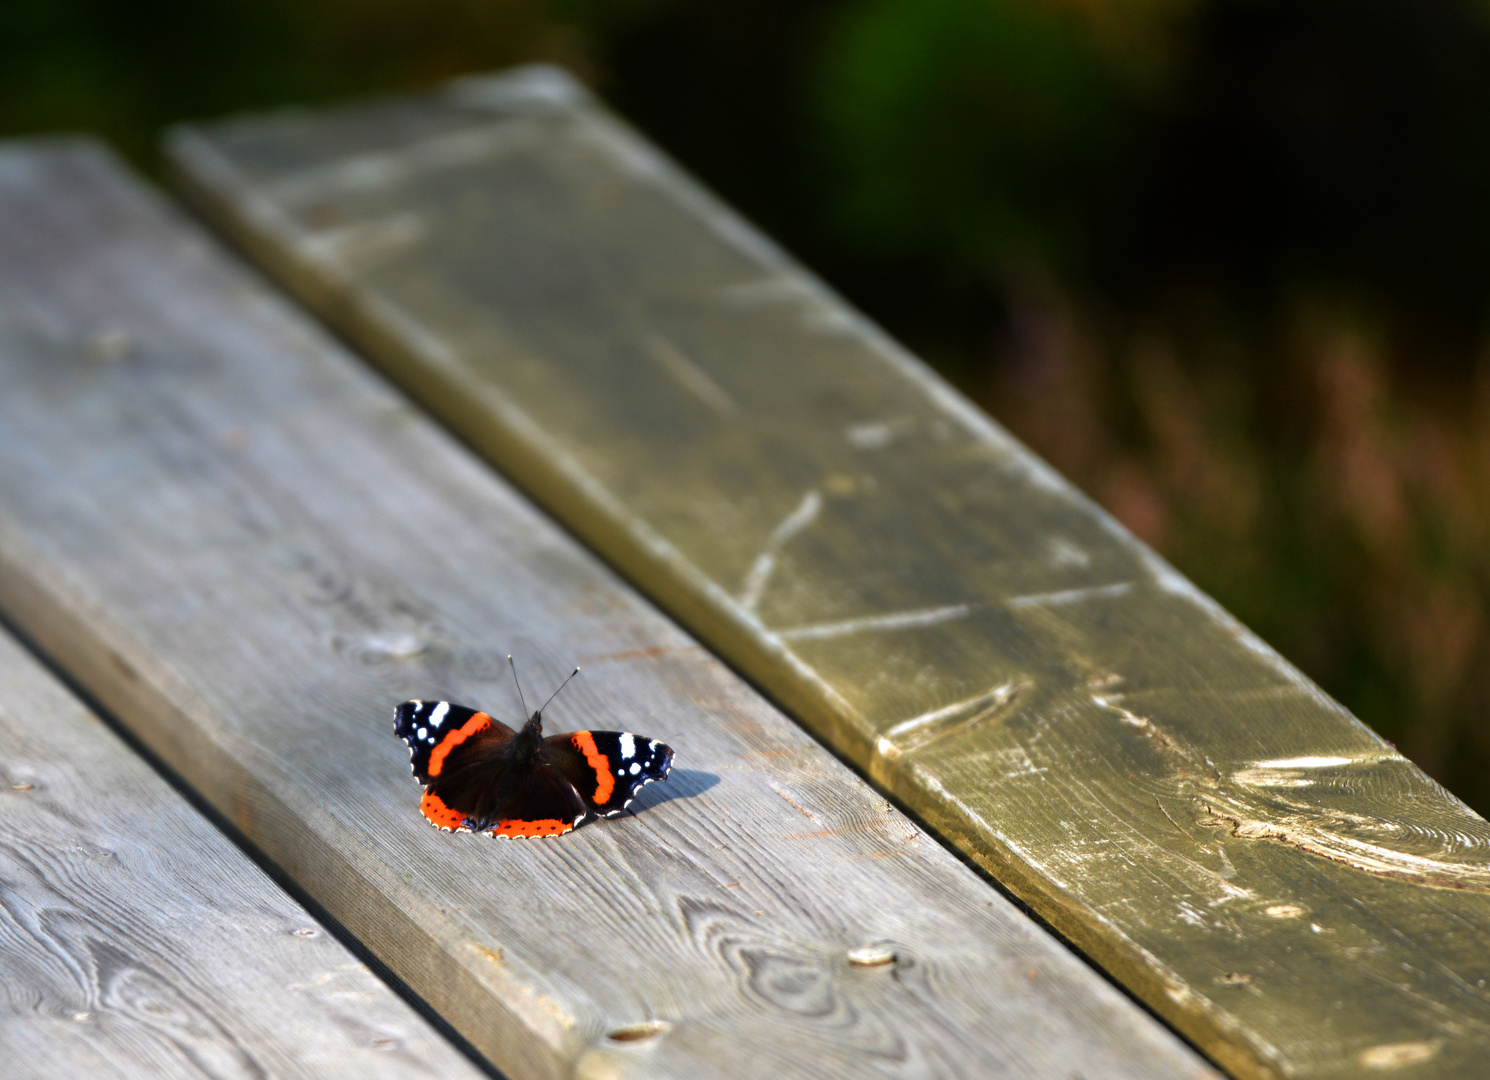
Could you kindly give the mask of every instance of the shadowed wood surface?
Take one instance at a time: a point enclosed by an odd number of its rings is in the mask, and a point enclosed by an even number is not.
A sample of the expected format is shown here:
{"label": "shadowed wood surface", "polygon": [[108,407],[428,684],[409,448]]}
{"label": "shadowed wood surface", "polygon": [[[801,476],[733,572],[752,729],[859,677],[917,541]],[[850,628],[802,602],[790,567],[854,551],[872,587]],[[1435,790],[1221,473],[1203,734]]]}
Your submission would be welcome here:
{"label": "shadowed wood surface", "polygon": [[531,68],[503,78],[467,80],[430,96],[182,129],[169,146],[182,186],[199,206],[463,436],[838,751],[869,773],[1239,1076],[1327,1077],[1370,1074],[1481,1076],[1490,1050],[1490,827],[1352,717],[937,378],[552,70]]}
{"label": "shadowed wood surface", "polygon": [[7,1079],[209,1077],[215,1080],[316,1077],[474,1078],[484,1075],[306,913],[6,635],[0,632],[0,1042],[0,1070]]}
{"label": "shadowed wood surface", "polygon": [[[1210,1077],[1213,1070],[776,711],[311,322],[152,199],[97,150],[17,146],[0,153],[0,600],[28,633],[467,1037],[513,1077]],[[536,695],[580,662],[586,671],[546,714],[550,728],[626,729],[666,740],[677,752],[672,779],[646,788],[628,817],[591,824],[559,840],[510,841],[436,832],[420,817],[405,746],[393,736],[393,704],[408,697],[447,697],[514,718],[507,652],[516,654]]]}

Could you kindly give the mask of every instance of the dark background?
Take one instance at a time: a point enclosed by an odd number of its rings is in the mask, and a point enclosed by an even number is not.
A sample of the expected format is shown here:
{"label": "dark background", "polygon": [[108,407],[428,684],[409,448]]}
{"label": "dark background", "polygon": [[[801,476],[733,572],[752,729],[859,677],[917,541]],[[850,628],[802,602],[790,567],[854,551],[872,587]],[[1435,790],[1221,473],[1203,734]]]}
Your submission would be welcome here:
{"label": "dark background", "polygon": [[1347,705],[1479,810],[1490,811],[1490,324],[1490,5],[1449,0],[754,0],[7,0],[0,8],[0,134],[86,130],[104,136],[147,173],[158,174],[157,135],[172,120],[428,86],[446,77],[535,59],[561,63],[941,371]]}

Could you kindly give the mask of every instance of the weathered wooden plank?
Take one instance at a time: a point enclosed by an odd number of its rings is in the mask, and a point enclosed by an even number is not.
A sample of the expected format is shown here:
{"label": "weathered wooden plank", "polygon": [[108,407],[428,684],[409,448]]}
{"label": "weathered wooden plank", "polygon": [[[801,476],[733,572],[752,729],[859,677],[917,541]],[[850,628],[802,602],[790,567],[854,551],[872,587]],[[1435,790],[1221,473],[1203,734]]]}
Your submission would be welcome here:
{"label": "weathered wooden plank", "polygon": [[198,205],[462,435],[831,745],[886,786],[1223,1063],[1245,1076],[1342,1076],[1391,1066],[1407,1074],[1480,1076],[1490,1045],[1490,827],[1375,736],[917,362],[553,71],[530,70],[413,99],[182,129],[169,145],[182,185]]}
{"label": "weathered wooden plank", "polygon": [[0,1070],[9,1080],[122,1077],[476,1077],[482,1074],[211,825],[6,635],[0,631]]}
{"label": "weathered wooden plank", "polygon": [[[97,151],[20,149],[0,154],[0,607],[455,1026],[513,1077],[1215,1076],[1196,1055],[1018,911],[635,594],[349,354],[138,189]],[[404,746],[391,736],[392,704],[408,696],[446,696],[514,714],[505,654],[519,656],[534,687],[550,685],[577,660],[587,671],[547,714],[551,725],[625,728],[664,738],[678,750],[673,779],[647,789],[635,816],[596,824],[559,840],[512,842],[437,833],[419,817]],[[851,951],[894,953],[890,964],[854,964]]]}

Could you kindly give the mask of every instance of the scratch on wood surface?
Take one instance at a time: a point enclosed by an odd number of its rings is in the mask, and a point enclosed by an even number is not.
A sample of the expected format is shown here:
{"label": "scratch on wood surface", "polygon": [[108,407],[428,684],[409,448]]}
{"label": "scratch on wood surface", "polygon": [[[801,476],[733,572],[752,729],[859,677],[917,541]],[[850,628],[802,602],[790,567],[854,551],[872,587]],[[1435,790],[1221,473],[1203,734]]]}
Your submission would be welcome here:
{"label": "scratch on wood surface", "polygon": [[[1269,759],[1252,762],[1226,773],[1151,721],[1116,702],[1122,695],[1090,693],[1090,699],[1204,777],[1205,794],[1194,801],[1202,812],[1202,824],[1229,827],[1230,834],[1238,839],[1271,841],[1375,875],[1440,888],[1490,893],[1490,824],[1478,833],[1434,828],[1433,799],[1441,800],[1445,814],[1460,822],[1451,797],[1435,787],[1425,789],[1416,799],[1414,823],[1408,824],[1351,812],[1323,801],[1313,802],[1286,793],[1317,788],[1326,796],[1402,787],[1416,768],[1399,754],[1388,750]],[[1161,802],[1158,808],[1174,823]]]}
{"label": "scratch on wood surface", "polygon": [[1358,764],[1368,764],[1401,757],[1393,752],[1384,752],[1350,756],[1312,756],[1256,761],[1249,766],[1231,773],[1230,778],[1233,782],[1252,787],[1310,787],[1327,777],[1332,781],[1336,779],[1335,774],[1325,774],[1320,771]]}
{"label": "scratch on wood surface", "polygon": [[468,165],[527,147],[539,136],[541,130],[530,122],[510,119],[477,128],[441,134],[387,152],[368,152],[337,159],[291,173],[266,187],[265,195],[289,207],[338,196],[366,193],[404,183],[420,175]]}
{"label": "scratch on wood surface", "polygon": [[1155,796],[1155,802],[1163,815],[1175,828],[1183,834],[1185,832],[1163,806],[1161,801]]}
{"label": "scratch on wood surface", "polygon": [[709,407],[722,415],[732,415],[739,409],[733,398],[701,368],[687,357],[676,345],[660,334],[653,333],[648,335],[645,348],[654,361],[681,386]]}
{"label": "scratch on wood surface", "polygon": [[428,228],[420,216],[407,212],[400,212],[381,220],[362,222],[304,233],[298,241],[298,247],[304,256],[319,263],[344,266],[355,264],[365,267],[381,258],[402,253],[420,243],[427,236]]}
{"label": "scratch on wood surface", "polygon": [[816,820],[816,817],[788,794],[773,785],[772,790],[802,815],[810,820]]}
{"label": "scratch on wood surface", "polygon": [[1092,600],[1115,598],[1126,595],[1133,587],[1133,582],[1123,582],[1103,586],[1087,587],[1014,597],[1004,601],[1008,607],[1018,608],[1052,606]]}
{"label": "scratch on wood surface", "polygon": [[955,733],[961,733],[1002,713],[1029,684],[1010,681],[994,687],[984,693],[900,722],[888,729],[876,739],[876,756],[886,760],[892,760]]}
{"label": "scratch on wood surface", "polygon": [[872,450],[883,449],[915,427],[917,422],[914,418],[903,417],[895,420],[880,420],[863,422],[851,425],[846,429],[845,436],[850,445],[859,450]]}
{"label": "scratch on wood surface", "polygon": [[1194,761],[1195,755],[1180,744],[1147,718],[1136,714],[1115,701],[1122,695],[1105,695],[1092,693],[1089,698],[1100,707],[1116,714],[1126,724],[1137,729],[1165,749]]}
{"label": "scratch on wood surface", "polygon": [[807,492],[799,504],[776,528],[768,539],[765,546],[754,562],[744,581],[739,601],[746,610],[754,612],[775,568],[777,555],[785,544],[812,524],[822,509],[822,496],[814,489]]}
{"label": "scratch on wood surface", "polygon": [[[1230,799],[1217,798],[1202,804],[1216,825],[1229,826],[1230,835],[1243,839],[1273,841],[1377,876],[1411,882],[1429,887],[1490,893],[1490,865],[1484,858],[1485,839],[1446,835],[1440,838],[1440,852],[1427,854],[1405,851],[1350,833],[1361,831],[1379,831],[1382,840],[1408,838],[1402,825],[1387,821],[1353,821],[1326,808],[1304,808],[1293,813],[1280,813],[1271,807],[1251,808]],[[1269,816],[1252,816],[1259,810]]]}
{"label": "scratch on wood surface", "polygon": [[1054,536],[1049,541],[1046,549],[1051,565],[1058,567],[1076,567],[1083,568],[1089,566],[1091,562],[1090,556],[1075,543],[1064,536]]}
{"label": "scratch on wood surface", "polygon": [[[1395,751],[1372,749],[1351,754],[1313,755],[1255,761],[1232,771],[1203,804],[1214,824],[1229,825],[1233,837],[1270,840],[1373,874],[1440,888],[1490,892],[1490,825],[1478,820],[1479,829],[1469,831],[1453,797],[1434,786],[1423,785],[1416,794],[1413,821],[1401,822],[1351,811],[1337,805],[1341,798],[1377,790],[1403,790],[1417,776],[1414,766]],[[1436,821],[1455,821],[1459,828],[1442,828]]]}
{"label": "scratch on wood surface", "polygon": [[968,616],[973,610],[972,605],[958,604],[942,607],[898,612],[881,615],[867,616],[835,622],[802,626],[778,631],[776,636],[789,641],[817,640],[845,636],[871,631],[899,630],[932,625]]}

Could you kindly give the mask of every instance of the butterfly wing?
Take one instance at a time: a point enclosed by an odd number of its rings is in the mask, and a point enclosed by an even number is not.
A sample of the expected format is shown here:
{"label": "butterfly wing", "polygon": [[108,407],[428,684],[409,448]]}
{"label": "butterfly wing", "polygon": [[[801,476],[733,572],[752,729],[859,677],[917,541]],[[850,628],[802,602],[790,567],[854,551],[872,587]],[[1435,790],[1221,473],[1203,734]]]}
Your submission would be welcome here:
{"label": "butterfly wing", "polygon": [[505,804],[497,810],[495,822],[482,824],[494,838],[531,838],[561,835],[570,831],[589,814],[588,808],[568,778],[550,765],[537,761]]}
{"label": "butterfly wing", "polygon": [[567,777],[592,812],[614,818],[624,810],[645,783],[667,779],[672,764],[673,750],[665,744],[626,732],[578,731],[544,739],[544,758]]}
{"label": "butterfly wing", "polygon": [[427,784],[442,772],[451,752],[479,733],[490,733],[503,743],[516,735],[511,728],[486,714],[461,705],[443,701],[410,700],[396,706],[395,733],[409,745],[412,772],[420,783]]}
{"label": "butterfly wing", "polygon": [[448,831],[489,831],[493,837],[526,838],[560,835],[572,830],[590,811],[612,817],[622,812],[646,782],[667,779],[674,751],[665,744],[624,732],[581,731],[545,739],[540,757],[520,767],[512,762],[511,744],[517,733],[485,713],[450,702],[411,700],[397,706],[394,730],[409,746],[412,773],[426,787],[420,810],[433,825]]}

